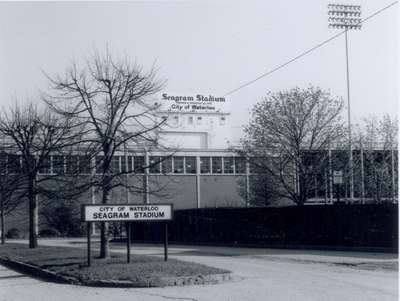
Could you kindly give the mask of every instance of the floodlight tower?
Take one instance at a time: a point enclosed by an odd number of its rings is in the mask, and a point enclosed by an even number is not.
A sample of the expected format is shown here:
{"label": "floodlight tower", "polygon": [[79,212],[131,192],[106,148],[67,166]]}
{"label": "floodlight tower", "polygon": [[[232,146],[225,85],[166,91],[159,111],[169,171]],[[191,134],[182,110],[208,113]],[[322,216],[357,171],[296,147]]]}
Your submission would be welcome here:
{"label": "floodlight tower", "polygon": [[350,101],[350,90],[349,73],[348,50],[348,38],[347,34],[348,30],[355,29],[361,29],[361,6],[357,5],[328,4],[329,27],[337,29],[344,29],[345,31],[346,64],[347,86],[348,114],[348,128],[349,150],[349,161],[350,183],[350,198],[352,202],[354,199],[354,178],[353,165],[352,142],[351,126]]}

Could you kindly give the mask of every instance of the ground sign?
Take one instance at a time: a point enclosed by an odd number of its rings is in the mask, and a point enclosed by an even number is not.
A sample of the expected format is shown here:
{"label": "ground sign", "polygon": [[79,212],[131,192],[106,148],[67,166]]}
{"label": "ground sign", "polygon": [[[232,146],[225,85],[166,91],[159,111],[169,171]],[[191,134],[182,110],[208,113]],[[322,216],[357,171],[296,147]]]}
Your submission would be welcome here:
{"label": "ground sign", "polygon": [[82,211],[82,220],[88,222],[96,222],[119,221],[167,221],[172,220],[173,216],[172,204],[163,204],[161,205],[84,205]]}
{"label": "ground sign", "polygon": [[164,222],[164,256],[165,262],[168,258],[168,226],[167,222],[173,220],[173,208],[172,204],[161,204],[137,205],[133,204],[129,205],[123,204],[101,205],[86,204],[82,206],[81,215],[82,221],[87,223],[87,250],[88,266],[91,266],[91,236],[90,231],[92,222],[125,222],[127,235],[127,262],[130,263],[130,244],[131,222]]}

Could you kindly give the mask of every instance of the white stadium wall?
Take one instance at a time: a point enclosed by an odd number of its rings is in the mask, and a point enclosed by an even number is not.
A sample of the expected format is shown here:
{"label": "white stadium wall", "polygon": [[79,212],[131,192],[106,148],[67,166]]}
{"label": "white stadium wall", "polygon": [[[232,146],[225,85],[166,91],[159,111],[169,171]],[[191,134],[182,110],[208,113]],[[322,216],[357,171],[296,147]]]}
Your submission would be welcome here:
{"label": "white stadium wall", "polygon": [[161,144],[178,149],[226,149],[229,147],[228,142],[231,141],[231,131],[229,125],[230,118],[229,101],[226,97],[218,97],[208,94],[189,93],[185,94],[176,94],[162,93],[156,103],[159,107],[158,113],[161,119],[167,120],[160,132]]}

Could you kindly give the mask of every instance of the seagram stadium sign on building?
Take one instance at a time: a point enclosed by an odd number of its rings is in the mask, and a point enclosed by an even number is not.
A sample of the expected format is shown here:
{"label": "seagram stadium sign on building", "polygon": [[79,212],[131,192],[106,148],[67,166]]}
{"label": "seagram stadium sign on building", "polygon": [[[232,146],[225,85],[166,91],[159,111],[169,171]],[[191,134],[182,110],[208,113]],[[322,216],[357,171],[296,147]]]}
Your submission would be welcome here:
{"label": "seagram stadium sign on building", "polygon": [[186,94],[184,95],[163,93],[161,96],[161,110],[169,112],[183,112],[206,113],[217,113],[222,112],[226,110],[227,103],[227,99],[224,97],[218,97],[210,94],[206,95],[202,94],[192,94],[194,95]]}

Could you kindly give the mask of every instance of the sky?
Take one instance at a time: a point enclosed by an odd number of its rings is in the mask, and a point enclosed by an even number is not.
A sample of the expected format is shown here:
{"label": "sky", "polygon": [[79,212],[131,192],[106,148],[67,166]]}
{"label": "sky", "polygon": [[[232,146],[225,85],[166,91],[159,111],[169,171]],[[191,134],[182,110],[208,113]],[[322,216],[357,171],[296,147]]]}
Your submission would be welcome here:
{"label": "sky", "polygon": [[[106,2],[0,2],[0,108],[8,107],[17,99],[30,99],[38,102],[38,90],[47,90],[48,84],[43,72],[53,75],[62,74],[73,61],[88,58],[95,48],[101,50],[108,47],[115,56],[128,56],[146,69],[156,63],[159,78],[167,81],[164,91],[182,94],[201,93],[221,96],[281,64],[336,34],[337,30],[328,28],[327,11],[328,1],[319,0],[291,1],[156,1]],[[358,123],[367,116],[397,115],[399,90],[398,21],[399,3],[365,22],[361,29],[349,32],[349,46],[351,113],[352,123]],[[267,93],[299,87],[318,86],[347,101],[345,47],[344,34],[324,46],[274,73],[230,95],[231,125],[234,129],[234,139],[241,136],[240,128],[249,121],[251,107],[262,99]],[[349,0],[345,4],[361,5],[363,19],[394,1],[361,0],[356,2]]]}

